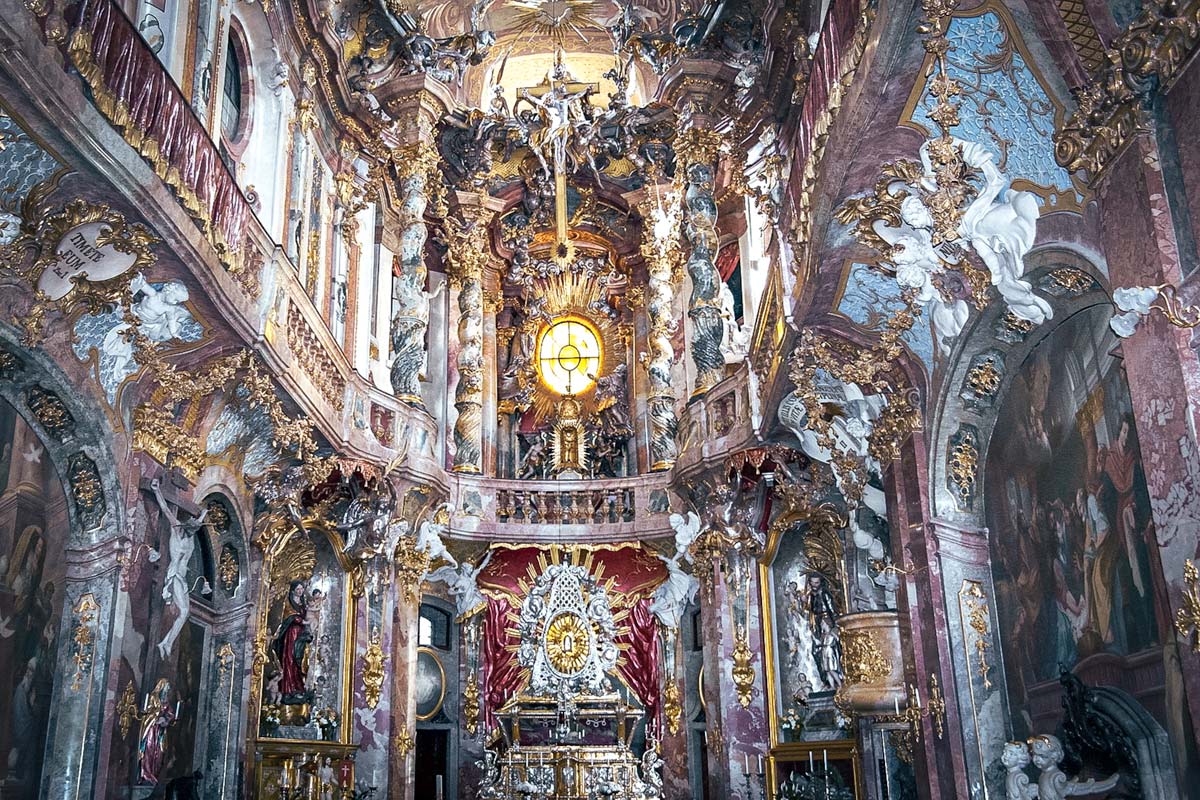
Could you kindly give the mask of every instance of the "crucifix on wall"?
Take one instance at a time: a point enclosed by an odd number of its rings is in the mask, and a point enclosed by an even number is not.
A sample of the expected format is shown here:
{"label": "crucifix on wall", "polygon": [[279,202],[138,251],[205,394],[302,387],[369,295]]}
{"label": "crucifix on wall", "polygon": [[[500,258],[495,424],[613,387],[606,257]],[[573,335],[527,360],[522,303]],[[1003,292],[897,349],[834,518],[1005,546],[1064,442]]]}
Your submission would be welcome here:
{"label": "crucifix on wall", "polygon": [[545,173],[553,177],[555,189],[555,216],[556,236],[553,259],[563,265],[570,260],[573,249],[568,236],[567,193],[567,159],[571,136],[579,137],[581,130],[591,130],[595,123],[589,97],[598,91],[598,84],[578,81],[567,70],[562,59],[562,51],[557,50],[552,70],[538,86],[520,89],[519,97],[535,107],[542,127],[529,136],[530,146]]}

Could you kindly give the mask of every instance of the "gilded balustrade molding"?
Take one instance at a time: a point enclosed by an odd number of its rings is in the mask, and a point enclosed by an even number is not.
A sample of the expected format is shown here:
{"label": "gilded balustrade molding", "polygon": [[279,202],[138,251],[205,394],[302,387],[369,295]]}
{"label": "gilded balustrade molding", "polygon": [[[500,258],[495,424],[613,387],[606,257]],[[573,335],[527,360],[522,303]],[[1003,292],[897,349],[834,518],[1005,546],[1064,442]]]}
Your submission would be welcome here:
{"label": "gilded balustrade molding", "polygon": [[1106,53],[1106,63],[1095,79],[1077,93],[1078,110],[1061,125],[1054,135],[1057,163],[1070,171],[1085,173],[1087,183],[1094,184],[1133,138],[1150,125],[1146,110],[1153,96],[1169,87],[1180,74],[1200,43],[1200,0],[1152,0]]}
{"label": "gilded balustrade molding", "polygon": [[341,374],[335,361],[328,352],[314,330],[308,324],[299,308],[294,303],[289,306],[286,328],[287,341],[303,370],[320,392],[325,401],[333,408],[337,409],[341,408],[346,385],[345,379]]}

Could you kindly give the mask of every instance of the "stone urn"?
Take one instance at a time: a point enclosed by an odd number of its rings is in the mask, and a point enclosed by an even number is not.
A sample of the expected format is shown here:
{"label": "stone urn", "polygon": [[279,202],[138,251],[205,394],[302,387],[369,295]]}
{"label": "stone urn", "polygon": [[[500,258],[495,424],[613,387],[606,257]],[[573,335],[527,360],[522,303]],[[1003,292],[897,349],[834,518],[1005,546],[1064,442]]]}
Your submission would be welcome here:
{"label": "stone urn", "polygon": [[835,704],[846,713],[861,716],[893,715],[898,707],[902,710],[906,704],[904,655],[902,649],[903,635],[901,618],[896,610],[852,613],[838,618],[845,678],[835,697]]}

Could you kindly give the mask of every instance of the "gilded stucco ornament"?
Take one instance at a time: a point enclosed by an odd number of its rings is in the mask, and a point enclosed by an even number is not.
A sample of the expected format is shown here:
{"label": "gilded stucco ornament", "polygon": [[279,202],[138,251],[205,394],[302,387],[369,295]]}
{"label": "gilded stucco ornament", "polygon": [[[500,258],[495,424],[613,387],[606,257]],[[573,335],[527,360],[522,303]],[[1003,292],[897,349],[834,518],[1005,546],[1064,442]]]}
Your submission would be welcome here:
{"label": "gilded stucco ornament", "polygon": [[463,690],[463,708],[465,728],[470,736],[475,736],[478,732],[480,717],[480,690],[478,676],[475,671],[471,671],[468,675],[466,684]]}
{"label": "gilded stucco ornament", "polygon": [[1076,93],[1077,111],[1061,124],[1055,134],[1055,158],[1060,165],[1071,171],[1085,173],[1089,184],[1095,185],[1110,165],[1137,134],[1151,129],[1152,123],[1147,110],[1155,95],[1175,81],[1200,44],[1200,0],[1154,0],[1143,5],[1140,15],[1134,19],[1126,31],[1113,40],[1105,56],[1106,63],[1094,80]]}
{"label": "gilded stucco ornament", "polygon": [[[46,314],[52,309],[64,314],[81,307],[91,314],[111,309],[127,299],[128,287],[123,277],[127,272],[147,269],[156,262],[151,246],[159,241],[142,225],[128,222],[123,215],[104,204],[93,204],[80,199],[72,200],[56,213],[45,207],[38,187],[30,193],[25,202],[20,235],[3,248],[3,262],[33,287],[35,301],[17,323],[23,329],[25,342],[31,345],[39,343],[43,337]],[[35,255],[29,266],[20,266],[29,250]]]}
{"label": "gilded stucco ornament", "polygon": [[1185,562],[1183,576],[1187,589],[1182,595],[1183,605],[1176,611],[1175,626],[1180,637],[1192,637],[1192,652],[1200,654],[1200,571],[1189,558]]}
{"label": "gilded stucco ornament", "polygon": [[383,667],[385,658],[382,647],[380,630],[376,627],[372,632],[367,650],[363,656],[363,663],[362,676],[365,702],[368,708],[373,709],[377,708],[381,695],[382,687],[385,675]]}
{"label": "gilded stucco ornament", "polygon": [[72,652],[71,658],[74,665],[74,670],[70,687],[71,691],[81,691],[85,681],[89,681],[93,665],[96,640],[96,629],[100,607],[93,593],[84,593],[77,602],[73,609]]}
{"label": "gilded stucco ornament", "polygon": [[969,509],[973,506],[979,458],[978,439],[977,434],[971,429],[963,428],[953,436],[948,444],[947,462],[950,487],[954,492],[956,501],[961,508]]}
{"label": "gilded stucco ornament", "polygon": [[753,654],[749,647],[746,629],[744,625],[739,624],[735,633],[735,643],[732,655],[733,662],[731,672],[737,698],[740,705],[744,708],[749,708],[752,700],[755,675],[753,664]]}

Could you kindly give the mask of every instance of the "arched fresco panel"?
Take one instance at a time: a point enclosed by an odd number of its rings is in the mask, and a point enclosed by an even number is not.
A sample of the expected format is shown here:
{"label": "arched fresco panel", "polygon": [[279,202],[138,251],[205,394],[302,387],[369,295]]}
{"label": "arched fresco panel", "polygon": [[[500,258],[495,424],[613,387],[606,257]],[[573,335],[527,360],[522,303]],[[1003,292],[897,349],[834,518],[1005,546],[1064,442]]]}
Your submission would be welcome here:
{"label": "arched fresco panel", "polygon": [[1018,371],[1001,405],[987,463],[987,516],[1005,664],[1016,733],[1022,736],[1054,729],[1061,715],[1058,678],[1061,665],[1096,683],[1128,682],[1152,711],[1167,713],[1159,686],[1161,625],[1154,609],[1158,593],[1150,556],[1155,538],[1126,378],[1107,324],[1109,306],[1096,306],[1073,315],[1031,352]]}
{"label": "arched fresco panel", "polygon": [[62,483],[37,435],[9,403],[0,399],[0,797],[35,797],[40,786],[55,671],[65,560],[64,552],[70,525]]}

